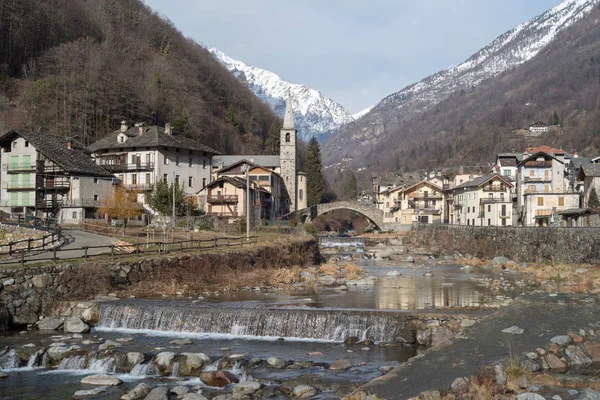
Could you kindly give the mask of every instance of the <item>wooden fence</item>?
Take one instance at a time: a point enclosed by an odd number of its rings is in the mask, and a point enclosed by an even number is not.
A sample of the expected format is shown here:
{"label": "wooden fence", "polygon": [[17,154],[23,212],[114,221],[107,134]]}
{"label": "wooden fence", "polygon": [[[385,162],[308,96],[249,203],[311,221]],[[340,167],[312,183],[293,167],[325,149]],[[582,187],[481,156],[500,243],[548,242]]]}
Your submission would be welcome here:
{"label": "wooden fence", "polygon": [[166,254],[173,252],[186,252],[191,251],[198,252],[224,248],[234,248],[259,242],[255,235],[248,238],[244,236],[237,237],[218,237],[209,239],[183,240],[165,242],[161,241],[138,243],[117,242],[108,246],[89,246],[73,248],[55,248],[42,251],[40,255],[28,256],[26,249],[0,253],[0,257],[8,256],[8,259],[0,260],[0,265],[5,265],[46,262],[51,261],[55,263],[59,261],[87,259],[95,257],[110,255],[112,261],[119,257],[136,255],[138,257],[151,253]]}

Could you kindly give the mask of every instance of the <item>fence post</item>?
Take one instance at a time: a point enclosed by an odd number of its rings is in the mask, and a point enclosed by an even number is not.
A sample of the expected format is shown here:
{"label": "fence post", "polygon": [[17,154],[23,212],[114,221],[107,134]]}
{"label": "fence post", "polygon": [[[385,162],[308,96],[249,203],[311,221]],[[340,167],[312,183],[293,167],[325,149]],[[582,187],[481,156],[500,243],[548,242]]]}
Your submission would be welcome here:
{"label": "fence post", "polygon": [[88,248],[86,245],[84,248],[84,258],[87,262],[88,256]]}
{"label": "fence post", "polygon": [[179,241],[180,247],[180,252],[184,251],[183,250],[183,243],[182,245],[183,241],[181,240]]}
{"label": "fence post", "polygon": [[46,249],[45,248],[46,242],[45,244],[46,236],[45,234],[42,238],[42,250]]}
{"label": "fence post", "polygon": [[198,239],[198,252],[200,250],[201,246],[201,241],[202,240]]}
{"label": "fence post", "polygon": [[53,262],[56,263],[56,254],[57,250],[55,246],[53,246]]}
{"label": "fence post", "polygon": [[27,252],[29,252],[27,253],[31,252],[31,238],[28,238]]}
{"label": "fence post", "polygon": [[21,250],[21,257],[20,262],[21,260],[21,266],[24,266],[24,258],[25,250]]}
{"label": "fence post", "polygon": [[140,256],[140,248],[139,241],[136,245],[136,254],[139,258]]}
{"label": "fence post", "polygon": [[12,257],[12,252],[13,242],[11,242],[13,241],[9,242],[9,257]]}
{"label": "fence post", "polygon": [[114,250],[115,246],[113,245],[109,246],[111,247],[111,259],[113,263],[114,261]]}

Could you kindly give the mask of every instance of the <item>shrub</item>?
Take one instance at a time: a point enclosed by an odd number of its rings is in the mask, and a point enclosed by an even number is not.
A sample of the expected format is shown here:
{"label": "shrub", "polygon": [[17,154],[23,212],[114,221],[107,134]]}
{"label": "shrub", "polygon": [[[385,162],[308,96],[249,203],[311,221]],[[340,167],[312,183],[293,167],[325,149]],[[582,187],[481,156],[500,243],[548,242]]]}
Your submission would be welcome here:
{"label": "shrub", "polygon": [[318,234],[318,229],[311,223],[307,223],[305,224],[304,225],[304,230],[309,234],[315,237],[316,238]]}

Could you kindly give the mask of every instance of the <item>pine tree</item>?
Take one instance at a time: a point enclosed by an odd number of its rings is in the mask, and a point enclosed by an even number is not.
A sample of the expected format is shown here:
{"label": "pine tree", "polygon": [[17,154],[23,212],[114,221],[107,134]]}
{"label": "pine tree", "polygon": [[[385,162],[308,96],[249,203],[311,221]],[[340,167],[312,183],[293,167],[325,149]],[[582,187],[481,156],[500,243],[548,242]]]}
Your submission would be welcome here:
{"label": "pine tree", "polygon": [[275,155],[279,154],[280,150],[280,132],[282,125],[280,120],[278,120],[272,124],[269,129],[267,138],[265,142],[265,148],[264,153],[268,155]]}
{"label": "pine tree", "polygon": [[322,167],[320,151],[320,147],[315,137],[313,135],[308,145],[306,160],[307,186],[307,199],[309,207],[321,203],[323,198],[324,186],[324,177],[322,171]]}
{"label": "pine tree", "polygon": [[592,188],[590,194],[588,201],[588,207],[593,208],[599,208],[600,206],[600,201],[598,197],[598,195],[595,188]]}
{"label": "pine tree", "polygon": [[351,200],[356,198],[357,190],[357,182],[356,177],[354,173],[351,173],[347,182],[344,188],[344,195],[346,199],[350,199]]}
{"label": "pine tree", "polygon": [[[169,184],[163,181],[158,181],[154,186],[149,198],[149,205],[155,210],[166,216],[171,216],[173,212],[172,210],[173,198],[173,184]],[[180,215],[184,214],[188,205],[187,202],[183,186],[176,183],[175,192],[175,200],[176,214]]]}
{"label": "pine tree", "polygon": [[560,124],[560,119],[557,113],[558,112],[554,112],[553,114],[552,121],[552,125],[555,126],[559,126]]}

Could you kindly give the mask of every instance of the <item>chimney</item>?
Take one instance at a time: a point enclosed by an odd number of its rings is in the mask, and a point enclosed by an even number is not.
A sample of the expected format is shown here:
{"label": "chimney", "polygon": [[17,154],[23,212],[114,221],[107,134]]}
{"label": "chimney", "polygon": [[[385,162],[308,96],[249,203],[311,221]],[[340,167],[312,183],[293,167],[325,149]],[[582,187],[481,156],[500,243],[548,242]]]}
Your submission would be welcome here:
{"label": "chimney", "polygon": [[120,132],[124,132],[127,131],[128,127],[127,122],[124,120],[122,120],[121,123]]}
{"label": "chimney", "polygon": [[67,139],[66,144],[68,149],[72,149],[73,147],[72,139]]}
{"label": "chimney", "polygon": [[164,132],[166,135],[172,135],[172,128],[170,123],[166,123],[165,125]]}
{"label": "chimney", "polygon": [[138,128],[138,132],[141,137],[143,135],[145,130],[144,125],[146,124],[142,123],[138,123],[140,124],[137,124]]}

